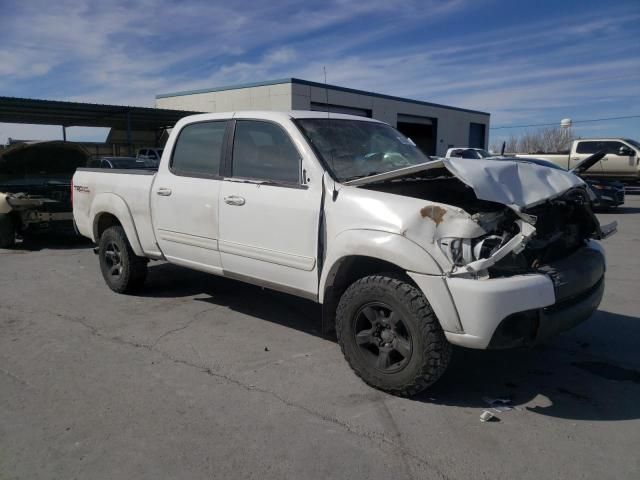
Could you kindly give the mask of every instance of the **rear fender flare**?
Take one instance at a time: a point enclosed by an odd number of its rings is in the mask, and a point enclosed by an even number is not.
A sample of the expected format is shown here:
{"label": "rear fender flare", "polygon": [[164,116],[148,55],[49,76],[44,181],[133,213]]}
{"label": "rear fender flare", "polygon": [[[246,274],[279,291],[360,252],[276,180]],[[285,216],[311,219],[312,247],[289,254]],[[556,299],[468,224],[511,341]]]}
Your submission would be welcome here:
{"label": "rear fender flare", "polygon": [[139,238],[133,219],[133,217],[125,201],[119,196],[113,193],[101,193],[96,196],[91,206],[90,214],[90,218],[93,218],[92,239],[95,243],[98,240],[97,235],[98,222],[101,215],[106,214],[110,214],[116,217],[125,231],[128,240],[134,252],[137,256],[145,256]]}

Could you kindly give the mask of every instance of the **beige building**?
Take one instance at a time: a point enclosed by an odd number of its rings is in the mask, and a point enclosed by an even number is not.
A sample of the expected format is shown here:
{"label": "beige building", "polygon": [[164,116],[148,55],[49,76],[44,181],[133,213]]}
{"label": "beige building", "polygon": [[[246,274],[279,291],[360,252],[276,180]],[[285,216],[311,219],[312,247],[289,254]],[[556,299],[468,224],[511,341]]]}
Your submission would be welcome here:
{"label": "beige building", "polygon": [[468,146],[482,148],[487,147],[490,119],[489,113],[369,92],[293,78],[249,84],[156,95],[156,107],[166,109],[213,112],[248,110],[311,110],[353,114],[377,119],[389,123],[408,136],[429,155],[443,155],[449,147]]}

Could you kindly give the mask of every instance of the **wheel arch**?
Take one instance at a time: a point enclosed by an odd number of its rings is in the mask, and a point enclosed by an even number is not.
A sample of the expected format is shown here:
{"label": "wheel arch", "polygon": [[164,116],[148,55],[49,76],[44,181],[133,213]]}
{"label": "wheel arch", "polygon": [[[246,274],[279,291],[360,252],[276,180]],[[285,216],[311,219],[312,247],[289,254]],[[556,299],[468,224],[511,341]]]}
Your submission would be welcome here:
{"label": "wheel arch", "polygon": [[334,327],[336,306],[342,294],[350,284],[368,275],[385,272],[392,272],[402,275],[410,283],[415,283],[407,274],[407,270],[440,275],[441,269],[429,254],[417,244],[401,235],[388,232],[368,230],[348,230],[336,236],[330,245],[320,280],[318,301],[322,304],[323,314],[323,331],[330,332]]}
{"label": "wheel arch", "polygon": [[319,300],[322,304],[328,288],[334,286],[342,270],[347,267],[364,265],[369,266],[378,264],[385,269],[374,271],[369,270],[366,274],[384,271],[391,271],[405,273],[409,271],[435,275],[442,275],[442,270],[428,252],[414,242],[399,234],[389,232],[370,230],[348,230],[338,235],[330,242],[319,284]]}
{"label": "wheel arch", "polygon": [[145,256],[139,238],[133,219],[132,215],[125,201],[120,197],[114,194],[108,193],[97,195],[92,205],[92,209],[91,217],[93,220],[92,233],[94,242],[98,244],[101,234],[108,228],[115,225],[120,225],[124,230],[132,249],[137,256]]}

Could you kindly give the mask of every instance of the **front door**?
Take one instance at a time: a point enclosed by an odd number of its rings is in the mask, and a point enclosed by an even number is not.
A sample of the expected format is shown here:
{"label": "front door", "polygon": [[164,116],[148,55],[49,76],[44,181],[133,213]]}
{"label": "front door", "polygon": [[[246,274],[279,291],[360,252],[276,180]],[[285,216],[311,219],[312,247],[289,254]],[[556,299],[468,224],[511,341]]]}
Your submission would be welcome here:
{"label": "front door", "polygon": [[152,187],[151,197],[152,217],[157,241],[164,255],[170,262],[219,274],[222,270],[218,248],[219,230],[218,201],[221,184],[220,168],[225,142],[228,120],[200,122],[189,124],[182,128],[173,147],[167,149],[166,154],[171,156],[168,162],[162,163]]}
{"label": "front door", "polygon": [[625,155],[620,155],[620,149],[627,149],[633,151],[629,146],[619,141],[605,141],[604,144],[607,154],[603,159],[603,168],[607,174],[614,176],[632,176],[637,175],[636,159],[635,156]]}
{"label": "front door", "polygon": [[321,199],[321,178],[316,178],[314,182],[307,182],[301,178],[304,160],[294,145],[288,133],[280,126],[272,122],[257,120],[236,120],[233,141],[230,174],[222,183],[220,191],[220,237],[219,246],[224,275],[313,298],[317,295],[318,277],[317,254],[319,219]]}

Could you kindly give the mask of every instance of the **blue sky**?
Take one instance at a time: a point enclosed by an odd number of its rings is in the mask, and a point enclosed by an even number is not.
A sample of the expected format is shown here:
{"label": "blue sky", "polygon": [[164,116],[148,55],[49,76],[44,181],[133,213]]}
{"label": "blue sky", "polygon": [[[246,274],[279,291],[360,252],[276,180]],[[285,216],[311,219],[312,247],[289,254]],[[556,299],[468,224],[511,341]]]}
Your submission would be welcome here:
{"label": "blue sky", "polygon": [[[640,1],[576,1],[420,0],[226,1],[163,1],[0,0],[0,95],[151,106],[157,93],[290,77],[323,81],[322,66],[326,66],[328,83],[491,112],[493,127],[558,122],[567,116],[575,120],[640,115]],[[575,133],[582,136],[626,136],[640,139],[640,118],[575,124]],[[13,138],[60,138],[60,127],[0,125],[0,142]],[[74,128],[70,134],[71,139],[97,138],[97,132]],[[491,143],[523,129],[492,129]]]}

